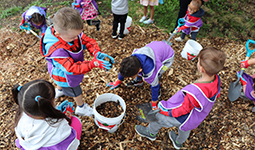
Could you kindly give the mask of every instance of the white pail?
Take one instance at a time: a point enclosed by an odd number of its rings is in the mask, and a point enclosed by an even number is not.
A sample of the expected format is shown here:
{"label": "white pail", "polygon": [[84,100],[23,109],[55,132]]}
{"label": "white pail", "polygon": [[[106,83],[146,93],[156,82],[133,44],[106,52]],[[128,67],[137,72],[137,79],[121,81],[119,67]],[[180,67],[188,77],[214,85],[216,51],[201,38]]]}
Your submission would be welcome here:
{"label": "white pail", "polygon": [[[131,29],[132,19],[130,16],[127,16],[125,25],[123,34],[127,34],[130,33]],[[120,30],[120,24],[119,22],[117,31],[119,32]]]}
{"label": "white pail", "polygon": [[[126,106],[126,105],[123,99],[119,96],[115,94],[110,93],[106,93],[99,96],[98,96],[94,102],[93,106],[93,110],[95,118],[94,119],[95,123],[98,127],[103,129],[111,133],[115,132],[118,128],[124,121],[123,117],[125,116]],[[97,112],[96,107],[102,104],[102,103],[109,102],[107,101],[111,101],[118,102],[118,100],[123,110],[123,112],[117,117],[111,118],[105,117],[101,115]],[[123,118],[123,122],[122,120]]]}
{"label": "white pail", "polygon": [[185,45],[181,53],[181,56],[186,59],[189,60],[194,60],[199,53],[203,48],[199,43],[194,40],[188,40],[185,44]]}

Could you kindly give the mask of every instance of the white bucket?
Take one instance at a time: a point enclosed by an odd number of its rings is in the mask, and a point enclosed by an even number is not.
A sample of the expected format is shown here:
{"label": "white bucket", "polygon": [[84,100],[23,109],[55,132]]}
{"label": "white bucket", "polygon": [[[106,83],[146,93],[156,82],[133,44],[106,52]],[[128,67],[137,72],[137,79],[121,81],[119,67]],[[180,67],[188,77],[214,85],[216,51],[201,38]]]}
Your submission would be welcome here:
{"label": "white bucket", "polygon": [[[125,25],[123,34],[127,34],[130,33],[131,29],[132,19],[130,16],[127,16]],[[119,22],[117,31],[120,31],[120,24]]]}
{"label": "white bucket", "polygon": [[194,60],[199,53],[203,48],[199,43],[194,40],[188,40],[185,44],[185,45],[181,53],[181,56],[186,59],[189,60]]}
{"label": "white bucket", "polygon": [[[93,110],[95,118],[94,119],[95,123],[98,127],[103,129],[111,133],[115,132],[118,128],[124,121],[126,119],[123,119],[124,115],[125,117],[126,105],[123,99],[119,96],[115,94],[110,93],[106,93],[97,97],[95,101],[94,102],[93,106]],[[101,115],[96,111],[96,107],[102,104],[102,103],[109,102],[107,101],[112,101],[117,102],[119,101],[121,106],[123,110],[122,114],[117,117],[111,118],[105,117]],[[123,120],[121,123],[122,118]]]}

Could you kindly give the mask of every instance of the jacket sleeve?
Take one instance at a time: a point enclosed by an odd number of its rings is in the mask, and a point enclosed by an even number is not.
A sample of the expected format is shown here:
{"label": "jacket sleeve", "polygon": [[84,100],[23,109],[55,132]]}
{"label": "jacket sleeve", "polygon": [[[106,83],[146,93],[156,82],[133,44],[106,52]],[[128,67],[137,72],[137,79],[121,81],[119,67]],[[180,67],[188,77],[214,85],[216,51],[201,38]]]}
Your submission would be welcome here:
{"label": "jacket sleeve", "polygon": [[84,74],[88,72],[93,68],[91,64],[91,61],[86,61],[80,62],[82,61],[74,62],[74,60],[70,57],[66,57],[68,58],[54,58],[54,65],[59,68],[61,68],[61,70],[68,74],[77,75]]}
{"label": "jacket sleeve", "polygon": [[90,52],[91,56],[96,56],[94,55],[98,53],[97,52],[101,51],[101,50],[98,45],[96,41],[96,40],[93,39],[88,37],[88,36],[83,33],[82,33],[81,37],[82,45],[85,45],[88,51]]}
{"label": "jacket sleeve", "polygon": [[194,106],[198,108],[200,108],[200,105],[199,104],[194,97],[189,94],[186,94],[185,98],[184,96],[184,100],[181,106],[177,108],[173,109],[172,109],[171,113],[173,117],[179,117],[183,115],[185,115],[191,112],[192,109],[194,109]]}

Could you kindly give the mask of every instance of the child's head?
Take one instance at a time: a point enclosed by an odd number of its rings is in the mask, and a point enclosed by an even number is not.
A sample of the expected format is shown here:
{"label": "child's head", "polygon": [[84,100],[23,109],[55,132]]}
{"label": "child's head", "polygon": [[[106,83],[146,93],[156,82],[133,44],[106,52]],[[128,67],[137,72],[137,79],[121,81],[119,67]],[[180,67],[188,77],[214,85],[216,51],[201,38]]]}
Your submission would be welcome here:
{"label": "child's head", "polygon": [[67,42],[71,42],[76,39],[77,39],[77,36],[82,32],[83,28],[83,22],[81,18],[79,13],[75,9],[67,7],[66,7],[59,9],[53,18],[53,25],[56,32],[55,35],[60,36],[63,40]]}
{"label": "child's head", "polygon": [[135,78],[138,74],[138,73],[142,71],[141,66],[141,64],[138,58],[134,56],[130,56],[125,58],[124,58],[121,63],[120,65],[120,69],[119,70],[120,74],[124,77],[130,77]]}
{"label": "child's head", "polygon": [[192,0],[189,5],[188,8],[190,14],[192,14],[198,11],[200,8],[202,4],[201,0]]}
{"label": "child's head", "polygon": [[44,22],[45,18],[44,16],[38,13],[35,13],[31,15],[30,21],[38,26],[39,26]]}
{"label": "child's head", "polygon": [[199,71],[200,71],[199,67],[202,67],[205,72],[208,76],[212,76],[216,74],[221,70],[223,69],[226,57],[226,55],[223,51],[216,49],[212,47],[207,47],[203,49],[202,49],[199,54],[198,57],[198,61],[197,66]]}
{"label": "child's head", "polygon": [[[30,116],[44,119],[49,118],[53,118],[51,119],[47,119],[47,123],[48,122],[52,124],[56,123],[59,119],[66,118],[64,114],[59,111],[55,109],[55,100],[54,102],[55,95],[55,91],[54,87],[50,82],[43,80],[35,80],[22,85],[24,86],[19,86],[18,84],[13,87],[12,92],[14,101],[19,105],[19,112],[23,112]],[[21,113],[17,113],[15,122],[17,123],[20,117]]]}

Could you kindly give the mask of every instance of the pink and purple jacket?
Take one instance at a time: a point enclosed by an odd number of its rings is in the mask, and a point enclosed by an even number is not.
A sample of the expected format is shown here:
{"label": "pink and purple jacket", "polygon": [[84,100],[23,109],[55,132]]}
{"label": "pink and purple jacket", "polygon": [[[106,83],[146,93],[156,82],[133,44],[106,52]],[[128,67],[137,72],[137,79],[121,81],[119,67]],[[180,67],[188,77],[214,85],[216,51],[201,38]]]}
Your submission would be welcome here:
{"label": "pink and purple jacket", "polygon": [[95,0],[76,0],[75,3],[79,3],[79,4],[83,2],[84,2],[84,3],[82,8],[74,8],[78,10],[79,10],[80,15],[83,20],[91,20],[97,17],[98,13],[98,7]]}

